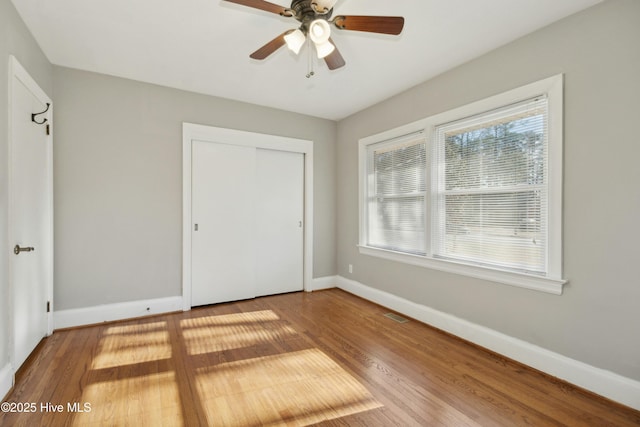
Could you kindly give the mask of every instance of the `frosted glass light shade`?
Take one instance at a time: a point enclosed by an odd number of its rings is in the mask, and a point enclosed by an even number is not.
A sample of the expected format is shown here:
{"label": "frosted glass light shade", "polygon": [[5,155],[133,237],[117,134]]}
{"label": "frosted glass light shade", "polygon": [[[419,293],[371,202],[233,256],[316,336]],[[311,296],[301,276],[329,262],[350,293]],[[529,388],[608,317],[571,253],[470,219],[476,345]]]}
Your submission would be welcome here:
{"label": "frosted glass light shade", "polygon": [[317,43],[315,44],[318,58],[320,59],[324,58],[330,54],[335,50],[335,46],[330,42],[328,41],[324,43],[319,44]]}
{"label": "frosted glass light shade", "polygon": [[288,48],[297,55],[298,54],[306,39],[302,31],[297,29],[284,36],[284,38]]}
{"label": "frosted glass light shade", "polygon": [[323,19],[317,19],[310,24],[308,33],[312,41],[317,45],[326,43],[328,41],[331,32],[329,23]]}
{"label": "frosted glass light shade", "polygon": [[325,9],[328,10],[332,9],[337,1],[338,0],[314,0],[314,2],[318,11],[324,11]]}

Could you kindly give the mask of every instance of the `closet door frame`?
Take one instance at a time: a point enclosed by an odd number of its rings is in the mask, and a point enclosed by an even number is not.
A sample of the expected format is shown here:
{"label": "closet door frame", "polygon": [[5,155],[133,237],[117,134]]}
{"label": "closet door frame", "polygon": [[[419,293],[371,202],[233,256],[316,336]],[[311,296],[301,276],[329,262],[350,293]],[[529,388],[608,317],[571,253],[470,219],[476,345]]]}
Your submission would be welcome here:
{"label": "closet door frame", "polygon": [[192,145],[194,141],[230,144],[265,149],[299,153],[304,154],[304,243],[303,266],[303,287],[306,292],[312,290],[313,242],[313,141],[209,126],[187,123],[183,123],[183,233],[182,288],[183,310],[188,312],[191,308],[192,277],[191,273],[192,241]]}

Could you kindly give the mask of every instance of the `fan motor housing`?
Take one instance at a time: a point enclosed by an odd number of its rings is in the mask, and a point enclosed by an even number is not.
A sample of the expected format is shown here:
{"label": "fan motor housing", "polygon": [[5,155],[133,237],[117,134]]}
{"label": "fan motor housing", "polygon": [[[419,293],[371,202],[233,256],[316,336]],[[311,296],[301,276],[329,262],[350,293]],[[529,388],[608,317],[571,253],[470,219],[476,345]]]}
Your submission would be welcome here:
{"label": "fan motor housing", "polygon": [[295,14],[295,18],[299,21],[306,26],[311,22],[316,19],[323,19],[328,20],[331,16],[333,12],[333,8],[324,14],[318,14],[311,5],[314,0],[292,0],[291,7]]}

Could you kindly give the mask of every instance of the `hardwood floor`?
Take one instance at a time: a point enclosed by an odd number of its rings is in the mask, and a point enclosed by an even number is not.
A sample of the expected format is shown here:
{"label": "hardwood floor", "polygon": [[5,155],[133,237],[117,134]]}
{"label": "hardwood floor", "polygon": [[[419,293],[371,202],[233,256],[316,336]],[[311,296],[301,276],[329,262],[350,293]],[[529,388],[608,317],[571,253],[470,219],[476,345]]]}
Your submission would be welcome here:
{"label": "hardwood floor", "polygon": [[384,316],[388,310],[337,289],[311,293],[295,293],[200,308],[184,312],[57,332],[43,341],[17,377],[16,385],[5,401],[33,413],[0,413],[0,426],[280,426],[322,425],[329,426],[640,426],[640,413],[608,401],[415,321],[400,324]]}

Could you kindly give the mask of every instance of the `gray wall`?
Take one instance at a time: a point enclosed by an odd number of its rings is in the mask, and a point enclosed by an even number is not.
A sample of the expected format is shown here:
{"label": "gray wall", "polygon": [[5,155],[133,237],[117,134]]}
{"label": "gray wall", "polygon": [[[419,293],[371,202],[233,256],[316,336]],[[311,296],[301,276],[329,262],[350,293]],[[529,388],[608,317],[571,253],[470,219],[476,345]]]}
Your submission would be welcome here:
{"label": "gray wall", "polygon": [[54,169],[55,219],[55,293],[56,310],[181,295],[182,213],[182,123],[187,122],[314,140],[314,244],[313,277],[335,275],[335,122],[123,79],[55,66],[54,73],[55,131]]}
{"label": "gray wall", "polygon": [[[638,160],[640,152],[640,1],[636,0],[612,0],[565,19],[452,70],[340,122],[338,126],[337,172],[338,176],[338,273],[342,276],[493,329],[584,362],[640,381],[640,282],[637,268],[640,237],[640,201]],[[358,241],[357,144],[359,139],[559,73],[565,73],[564,206],[564,275],[569,281],[563,296],[555,296],[359,255],[356,246]],[[354,264],[354,274],[348,274],[348,264]]]}
{"label": "gray wall", "polygon": [[[0,82],[6,82],[8,54],[14,54],[54,101],[55,225],[56,240],[55,301],[57,310],[177,295],[181,293],[181,125],[183,121],[315,140],[315,240],[314,277],[340,275],[460,317],[601,368],[640,380],[640,340],[638,336],[640,289],[634,264],[638,256],[640,201],[639,135],[634,124],[640,115],[640,0],[611,0],[516,41],[342,121],[335,122],[50,65],[8,1],[0,0]],[[565,73],[564,271],[570,281],[560,297],[362,256],[357,253],[357,139],[402,125],[558,73]],[[7,167],[0,167],[0,369],[8,360],[7,258],[11,243],[7,241]],[[7,165],[7,85],[0,83],[0,165]],[[354,273],[349,275],[347,265],[354,264]]]}
{"label": "gray wall", "polygon": [[47,94],[52,96],[52,67],[29,32],[10,1],[6,0],[0,0],[0,370],[9,362],[9,308],[8,267],[9,251],[13,244],[7,240],[8,222],[8,177],[7,173],[8,161],[8,130],[7,126],[8,114],[8,69],[9,55],[14,55]]}

